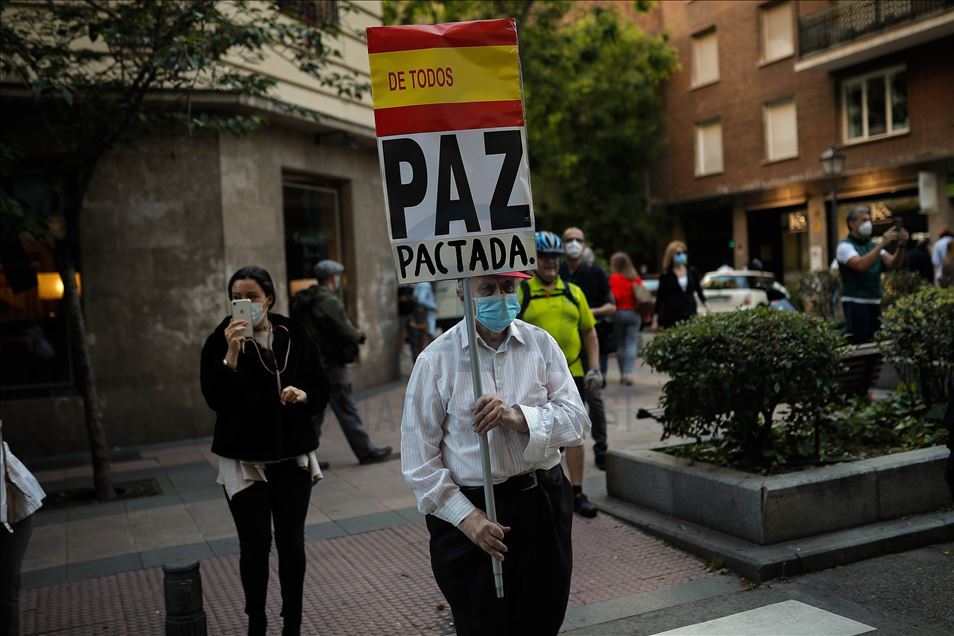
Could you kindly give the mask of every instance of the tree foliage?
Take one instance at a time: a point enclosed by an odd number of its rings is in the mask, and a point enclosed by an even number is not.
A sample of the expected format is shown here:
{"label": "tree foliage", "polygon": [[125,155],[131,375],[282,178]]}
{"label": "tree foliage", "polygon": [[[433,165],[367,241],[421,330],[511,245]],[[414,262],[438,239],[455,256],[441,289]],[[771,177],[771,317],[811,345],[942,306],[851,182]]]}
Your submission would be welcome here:
{"label": "tree foliage", "polygon": [[[515,17],[518,25],[531,168],[538,225],[558,232],[570,225],[581,225],[595,249],[606,256],[617,250],[646,255],[654,252],[654,226],[647,207],[646,171],[665,140],[660,86],[678,66],[675,50],[668,45],[665,35],[651,35],[635,26],[625,10],[626,4],[578,6],[568,2],[496,1],[450,2],[408,0],[385,2],[385,21],[394,24],[432,23],[459,20]],[[631,3],[638,10],[647,10],[648,2]]]}
{"label": "tree foliage", "polygon": [[[96,385],[74,273],[81,209],[99,160],[117,143],[146,134],[177,134],[205,130],[247,134],[263,124],[266,118],[250,109],[240,110],[238,106],[258,99],[260,109],[319,116],[300,107],[271,99],[278,80],[261,70],[261,63],[276,57],[343,97],[360,97],[366,86],[351,73],[337,71],[329,63],[339,55],[332,39],[341,32],[335,16],[311,26],[282,10],[283,3],[258,0],[39,0],[16,2],[0,0],[0,67],[4,80],[4,109],[21,117],[36,117],[37,126],[4,125],[0,149],[3,171],[0,224],[5,232],[30,234],[39,239],[56,237],[58,266],[64,289],[77,383],[81,393],[92,454],[97,497],[104,499],[114,496]],[[50,179],[49,205],[62,219],[63,232],[46,232],[50,219],[8,196],[8,184],[18,172],[40,171]],[[195,96],[201,93],[219,97],[220,107],[194,107]],[[233,103],[221,105],[221,95],[234,95]],[[347,12],[350,3],[339,1],[338,6]]]}

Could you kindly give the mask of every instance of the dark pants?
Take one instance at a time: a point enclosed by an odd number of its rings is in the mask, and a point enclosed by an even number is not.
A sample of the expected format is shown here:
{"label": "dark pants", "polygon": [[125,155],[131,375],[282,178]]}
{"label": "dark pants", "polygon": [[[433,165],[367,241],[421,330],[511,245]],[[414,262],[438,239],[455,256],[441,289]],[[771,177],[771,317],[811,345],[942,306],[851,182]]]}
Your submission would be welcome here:
{"label": "dark pants", "polygon": [[607,430],[605,408],[601,388],[594,391],[587,391],[584,386],[583,378],[575,378],[574,379],[581,398],[587,406],[591,423],[591,434],[594,441],[594,456],[600,456],[605,455],[607,448]]}
{"label": "dark pants", "polygon": [[844,301],[843,308],[846,321],[846,330],[851,344],[864,344],[872,341],[875,332],[881,328],[881,304],[868,304]]}
{"label": "dark pants", "polygon": [[4,527],[0,526],[0,634],[19,635],[19,601],[21,578],[21,567],[32,532],[33,522],[33,515],[31,515],[12,525],[12,534]]}
{"label": "dark pants", "polygon": [[[352,451],[359,460],[368,455],[374,448],[367,430],[360,417],[354,395],[351,379],[346,367],[336,365],[327,367],[326,371],[330,386],[329,403],[340,425],[348,443]],[[325,411],[314,416],[313,421],[317,436],[320,440]]]}
{"label": "dark pants", "polygon": [[[546,471],[537,471],[539,486],[527,490],[507,489],[506,483],[494,487],[498,522],[511,528],[505,539],[508,551],[502,564],[504,583],[504,598],[497,600],[490,556],[470,541],[459,529],[432,515],[425,517],[429,532],[432,569],[438,585],[451,607],[458,635],[556,635],[563,621],[568,601],[572,570],[572,492],[561,465]],[[485,509],[482,489],[468,489],[463,492],[478,508]]]}
{"label": "dark pants", "polygon": [[304,546],[304,527],[312,485],[310,473],[299,467],[293,459],[265,466],[266,482],[257,482],[234,496],[228,503],[237,530],[240,543],[240,574],[245,597],[245,612],[249,616],[250,626],[264,623],[273,522],[278,556],[285,634],[299,634],[302,615],[303,583],[306,566]]}

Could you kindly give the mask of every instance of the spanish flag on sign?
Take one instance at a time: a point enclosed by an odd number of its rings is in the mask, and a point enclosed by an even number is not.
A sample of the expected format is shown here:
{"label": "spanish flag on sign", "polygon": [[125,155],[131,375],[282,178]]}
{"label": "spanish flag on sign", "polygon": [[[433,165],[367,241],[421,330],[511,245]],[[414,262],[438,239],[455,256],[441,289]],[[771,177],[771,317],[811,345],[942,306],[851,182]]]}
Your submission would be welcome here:
{"label": "spanish flag on sign", "polygon": [[522,104],[516,26],[513,18],[434,25],[373,27],[367,30],[373,100],[377,137],[430,132],[524,126],[524,116]]}

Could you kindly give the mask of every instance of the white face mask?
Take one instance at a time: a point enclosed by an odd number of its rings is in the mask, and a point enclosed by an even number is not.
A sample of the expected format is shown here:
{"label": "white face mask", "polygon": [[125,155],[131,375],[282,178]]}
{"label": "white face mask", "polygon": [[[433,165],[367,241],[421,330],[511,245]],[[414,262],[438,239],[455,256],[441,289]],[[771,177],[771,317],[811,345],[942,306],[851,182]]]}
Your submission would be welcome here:
{"label": "white face mask", "polygon": [[871,236],[873,230],[873,226],[871,221],[866,221],[858,227],[858,232],[862,237],[867,238]]}
{"label": "white face mask", "polygon": [[565,243],[565,251],[567,256],[572,259],[576,259],[580,257],[584,250],[583,243],[575,240],[572,240]]}
{"label": "white face mask", "polygon": [[260,326],[266,315],[263,303],[251,303],[250,317],[254,327]]}

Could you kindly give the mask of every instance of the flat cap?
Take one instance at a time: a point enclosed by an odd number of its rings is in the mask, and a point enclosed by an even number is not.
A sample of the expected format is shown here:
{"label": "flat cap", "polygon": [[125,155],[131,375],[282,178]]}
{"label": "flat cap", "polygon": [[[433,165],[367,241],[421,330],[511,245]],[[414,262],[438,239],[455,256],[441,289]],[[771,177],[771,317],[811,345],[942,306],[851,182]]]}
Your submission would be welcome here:
{"label": "flat cap", "polygon": [[328,278],[336,274],[339,274],[345,271],[344,266],[338,262],[330,259],[326,259],[317,263],[314,268],[315,277],[320,280]]}

